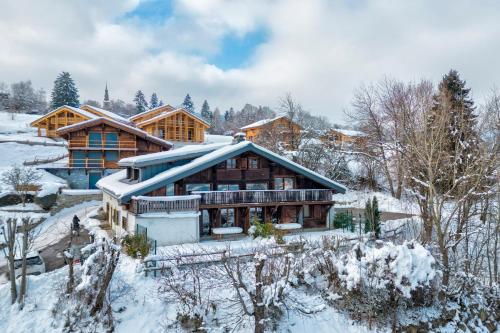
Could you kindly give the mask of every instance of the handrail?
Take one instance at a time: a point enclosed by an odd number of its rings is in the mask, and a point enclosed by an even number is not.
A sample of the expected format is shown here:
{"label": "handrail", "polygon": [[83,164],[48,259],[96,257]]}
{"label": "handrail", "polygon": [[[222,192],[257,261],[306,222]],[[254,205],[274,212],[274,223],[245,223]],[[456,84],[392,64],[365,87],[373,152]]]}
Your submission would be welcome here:
{"label": "handrail", "polygon": [[200,204],[205,205],[232,204],[265,203],[296,202],[332,201],[333,191],[326,189],[295,189],[291,190],[249,190],[227,191],[196,191],[191,193],[198,194],[201,196]]}
{"label": "handrail", "polygon": [[136,148],[136,141],[130,140],[122,140],[114,141],[97,140],[77,139],[69,139],[69,148],[91,148],[114,149],[132,149]]}
{"label": "handrail", "polygon": [[174,196],[166,200],[157,200],[154,196],[153,198],[156,200],[133,199],[131,201],[131,212],[135,214],[154,213],[165,213],[182,212],[199,211],[199,204],[200,200],[199,197],[189,198],[184,197],[179,199],[173,200]]}
{"label": "handrail", "polygon": [[91,159],[87,158],[81,159],[77,159],[71,158],[70,160],[69,158],[68,166],[71,168],[104,168],[104,163],[105,163],[104,159]]}

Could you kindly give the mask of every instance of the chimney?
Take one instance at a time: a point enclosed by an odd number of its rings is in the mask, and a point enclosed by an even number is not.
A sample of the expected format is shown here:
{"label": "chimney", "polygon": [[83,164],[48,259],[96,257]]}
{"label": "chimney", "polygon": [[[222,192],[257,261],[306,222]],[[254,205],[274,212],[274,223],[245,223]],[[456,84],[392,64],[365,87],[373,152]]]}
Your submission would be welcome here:
{"label": "chimney", "polygon": [[246,141],[246,137],[245,133],[241,132],[237,132],[239,133],[234,134],[232,143],[234,144],[239,143],[245,141]]}

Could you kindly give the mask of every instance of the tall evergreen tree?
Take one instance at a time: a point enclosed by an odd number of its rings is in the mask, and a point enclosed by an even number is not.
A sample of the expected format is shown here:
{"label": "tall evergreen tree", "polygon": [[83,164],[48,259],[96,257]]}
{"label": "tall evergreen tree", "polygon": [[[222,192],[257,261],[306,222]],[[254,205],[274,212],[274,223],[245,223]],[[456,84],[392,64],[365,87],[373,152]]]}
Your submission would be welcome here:
{"label": "tall evergreen tree", "polygon": [[79,107],[79,95],[78,90],[73,80],[68,72],[63,71],[56,79],[54,83],[54,87],[51,94],[51,107],[55,109],[61,106],[66,105],[74,107]]}
{"label": "tall evergreen tree", "polygon": [[136,112],[137,114],[145,111],[148,109],[148,105],[144,94],[141,90],[138,90],[133,101],[135,102],[136,108]]}
{"label": "tall evergreen tree", "polygon": [[436,125],[438,119],[445,119],[446,125],[439,124],[448,131],[448,140],[442,147],[444,156],[449,156],[449,159],[443,167],[444,170],[440,186],[441,190],[446,191],[453,185],[451,179],[448,179],[447,167],[454,168],[460,173],[470,163],[477,157],[477,145],[479,141],[479,134],[476,127],[477,121],[477,116],[475,112],[474,102],[470,96],[470,88],[466,88],[466,82],[460,79],[459,73],[455,70],[451,70],[443,78],[438,87],[438,92],[434,97],[434,105],[428,119],[428,125],[431,128]]}
{"label": "tall evergreen tree", "polygon": [[213,114],[207,101],[206,99],[202,104],[201,113],[202,118],[210,124],[212,124],[213,118]]}
{"label": "tall evergreen tree", "polygon": [[365,227],[364,225],[365,232],[374,232],[376,239],[379,239],[381,230],[380,223],[380,212],[378,206],[378,201],[375,195],[371,201],[369,200],[366,202],[364,216],[365,214]]}
{"label": "tall evergreen tree", "polygon": [[164,104],[163,100],[160,100],[158,104],[158,106],[163,106]]}
{"label": "tall evergreen tree", "polygon": [[195,108],[191,98],[189,94],[187,94],[182,105],[183,108],[192,113],[195,113]]}
{"label": "tall evergreen tree", "polygon": [[150,99],[149,108],[152,109],[157,107],[160,106],[159,103],[157,95],[155,92],[153,92]]}

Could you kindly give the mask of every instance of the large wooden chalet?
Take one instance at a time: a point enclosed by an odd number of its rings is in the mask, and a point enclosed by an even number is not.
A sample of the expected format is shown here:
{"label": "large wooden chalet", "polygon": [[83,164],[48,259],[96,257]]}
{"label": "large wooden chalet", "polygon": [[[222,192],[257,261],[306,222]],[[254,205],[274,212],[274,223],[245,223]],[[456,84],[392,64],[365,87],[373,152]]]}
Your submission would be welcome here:
{"label": "large wooden chalet", "polygon": [[110,223],[118,234],[142,231],[160,244],[170,244],[199,241],[205,237],[247,233],[256,221],[274,223],[277,229],[327,228],[331,217],[332,193],[345,193],[345,187],[249,141],[236,143],[188,146],[166,152],[123,159],[118,164],[126,169],[100,180],[96,186],[102,189],[105,207]]}
{"label": "large wooden chalet", "polygon": [[[268,136],[278,136],[285,146],[292,146],[295,138],[299,136],[302,129],[301,126],[291,120],[285,115],[280,115],[276,117],[268,119],[264,119],[242,127],[241,130],[245,135],[247,140],[254,142],[259,142],[260,139],[264,140],[268,140]],[[292,149],[297,147],[291,147]]]}
{"label": "large wooden chalet", "polygon": [[88,105],[84,105],[79,108],[64,105],[42,116],[30,124],[31,127],[37,127],[37,136],[43,136],[51,138],[57,138],[57,129],[64,127],[85,121],[102,117],[120,121],[126,122],[126,119],[112,112]]}
{"label": "large wooden chalet", "polygon": [[206,121],[182,108],[176,109],[168,105],[149,110],[129,118],[136,126],[154,136],[170,141],[193,143],[203,143],[205,140],[204,133],[210,126]]}
{"label": "large wooden chalet", "polygon": [[[68,141],[68,151],[69,157],[68,162],[63,173],[67,175],[66,179],[71,180],[73,173],[73,178],[77,177],[81,183],[82,172],[86,177],[82,184],[73,184],[72,187],[95,188],[95,183],[103,176],[119,168],[118,161],[124,158],[169,150],[173,145],[161,139],[154,137],[139,129],[120,121],[102,117],[98,117],[58,129],[57,135],[64,138]],[[61,176],[61,172],[58,172],[57,176]],[[53,173],[53,169],[48,169]]]}

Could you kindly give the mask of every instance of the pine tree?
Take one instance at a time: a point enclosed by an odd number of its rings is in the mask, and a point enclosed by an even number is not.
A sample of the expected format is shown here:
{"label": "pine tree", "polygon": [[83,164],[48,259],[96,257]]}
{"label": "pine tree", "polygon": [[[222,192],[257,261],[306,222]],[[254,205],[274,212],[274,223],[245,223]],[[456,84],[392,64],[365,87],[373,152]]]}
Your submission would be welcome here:
{"label": "pine tree", "polygon": [[217,134],[223,134],[224,130],[222,121],[222,117],[219,109],[217,108],[216,108],[213,113],[210,133]]}
{"label": "pine tree", "polygon": [[157,107],[160,106],[158,100],[157,94],[154,91],[151,96],[149,107],[149,109],[152,109]]}
{"label": "pine tree", "polygon": [[444,156],[449,156],[449,160],[443,166],[443,175],[439,186],[442,191],[446,191],[453,185],[452,180],[447,177],[447,168],[457,168],[459,175],[477,156],[477,145],[479,141],[479,134],[476,129],[477,119],[473,100],[470,96],[470,88],[466,88],[466,82],[460,79],[459,73],[455,70],[451,70],[443,78],[438,87],[438,92],[434,97],[434,105],[428,119],[428,124],[429,128],[435,127],[436,119],[445,119],[447,123],[443,127],[447,129],[448,133],[448,140],[442,147]]}
{"label": "pine tree", "polygon": [[143,92],[140,90],[138,90],[133,101],[135,102],[136,108],[136,112],[137,114],[145,111],[148,109],[148,105],[146,99],[145,101],[145,96]]}
{"label": "pine tree", "polygon": [[79,107],[79,95],[78,90],[73,80],[68,72],[62,72],[56,79],[54,83],[54,87],[51,94],[51,107],[55,109],[61,106],[66,105],[74,107]]}
{"label": "pine tree", "polygon": [[163,100],[160,100],[158,104],[158,107],[165,105],[164,104]]}
{"label": "pine tree", "polygon": [[373,201],[368,200],[365,205],[365,213],[364,211],[365,219],[365,224],[364,226],[365,232],[374,232],[376,239],[379,239],[381,230],[380,225],[380,212],[378,208],[378,201],[375,195],[372,200]]}
{"label": "pine tree", "polygon": [[191,98],[189,94],[187,94],[182,105],[182,107],[191,113],[195,113],[195,110],[194,105]]}
{"label": "pine tree", "polygon": [[210,107],[206,99],[203,103],[201,110],[201,114],[202,118],[210,124],[212,124],[213,118],[213,114],[210,109]]}

